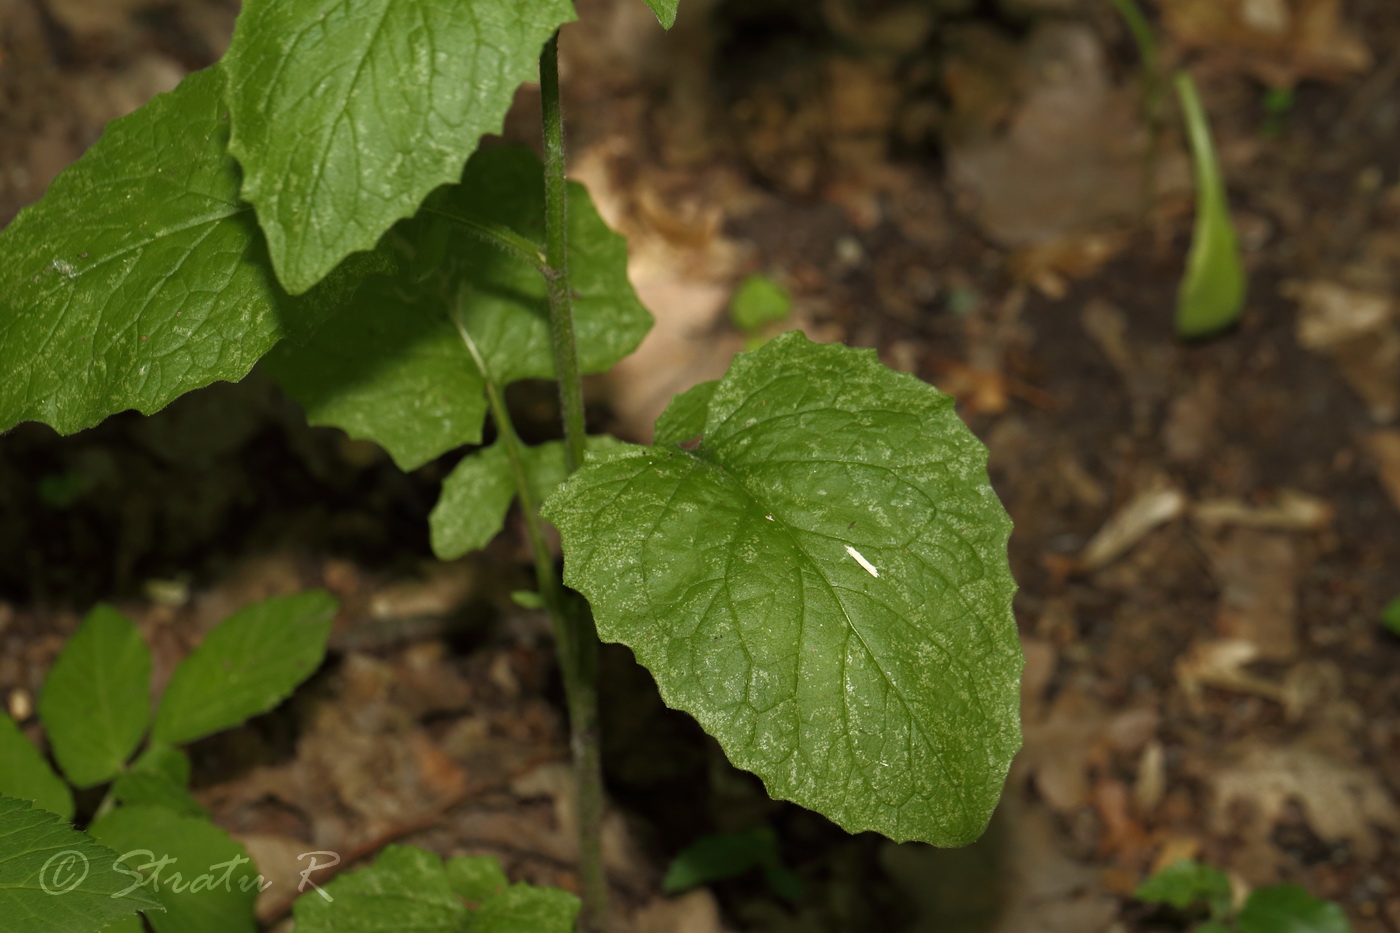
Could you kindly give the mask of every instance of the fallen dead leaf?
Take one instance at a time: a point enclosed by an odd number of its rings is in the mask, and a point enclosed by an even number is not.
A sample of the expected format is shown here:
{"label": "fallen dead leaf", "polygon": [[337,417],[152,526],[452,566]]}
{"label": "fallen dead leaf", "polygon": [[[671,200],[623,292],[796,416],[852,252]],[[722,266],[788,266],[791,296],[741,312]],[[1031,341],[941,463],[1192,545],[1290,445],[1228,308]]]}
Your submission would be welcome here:
{"label": "fallen dead leaf", "polygon": [[1216,630],[1227,639],[1246,641],[1253,645],[1258,659],[1287,662],[1297,655],[1298,643],[1295,621],[1298,560],[1294,544],[1288,535],[1243,527],[1227,533],[1218,541],[1208,543],[1213,574],[1220,588],[1220,598],[1215,621]]}
{"label": "fallen dead leaf", "polygon": [[[1051,243],[1070,235],[1098,233],[1133,221],[1141,211],[1146,133],[1140,117],[1140,94],[1136,88],[1117,88],[1111,83],[1101,38],[1087,24],[1048,19],[1036,27],[1014,67],[1022,67],[1023,95],[1008,119],[1004,135],[951,127],[944,133],[949,176],[986,235],[1007,247]],[[1160,162],[1158,191],[1177,190],[1186,177],[1179,156],[1171,151]],[[977,57],[971,56],[970,76],[980,75]],[[957,96],[956,75],[948,75],[950,89]],[[986,80],[994,89],[1005,77]]]}
{"label": "fallen dead leaf", "polygon": [[1341,0],[1174,0],[1161,6],[1164,28],[1179,42],[1219,58],[1232,58],[1239,68],[1272,86],[1289,88],[1304,78],[1337,79],[1369,69],[1372,59],[1368,48],[1344,23]]}
{"label": "fallen dead leaf", "polygon": [[1400,411],[1400,325],[1396,321],[1396,302],[1387,294],[1354,288],[1335,281],[1319,279],[1303,282],[1286,282],[1281,292],[1299,303],[1297,338],[1301,346],[1324,354],[1333,359],[1352,388],[1365,402],[1373,418],[1380,423],[1393,420]]}
{"label": "fallen dead leaf", "polygon": [[1377,462],[1379,481],[1398,510],[1400,507],[1400,430],[1389,429],[1372,432],[1364,438],[1366,446]]}
{"label": "fallen dead leaf", "polygon": [[1182,515],[1186,507],[1186,499],[1179,489],[1163,485],[1155,485],[1141,492],[1116,512],[1089,541],[1078,559],[1083,568],[1091,570],[1103,567],[1128,551],[1150,532]]}
{"label": "fallen dead leaf", "polygon": [[1208,526],[1232,526],[1268,530],[1295,531],[1318,531],[1329,527],[1335,515],[1335,508],[1326,500],[1292,489],[1280,489],[1272,505],[1257,506],[1237,499],[1208,499],[1195,503],[1191,508],[1191,517],[1198,523]]}
{"label": "fallen dead leaf", "polygon": [[1241,802],[1249,812],[1242,831],[1257,838],[1266,838],[1290,801],[1295,801],[1303,807],[1310,825],[1324,842],[1350,842],[1357,857],[1364,860],[1374,859],[1380,850],[1377,829],[1400,831],[1400,808],[1375,771],[1301,746],[1257,747],[1245,749],[1235,762],[1218,768],[1213,775],[1212,819],[1217,831],[1229,831],[1231,809]]}
{"label": "fallen dead leaf", "polygon": [[706,888],[700,888],[676,897],[661,897],[653,899],[636,912],[626,929],[633,933],[725,933],[726,929],[721,922],[719,906],[712,893]]}
{"label": "fallen dead leaf", "polygon": [[1178,682],[1189,704],[1197,711],[1203,710],[1202,699],[1203,687],[1212,687],[1262,697],[1282,704],[1286,702],[1286,692],[1282,684],[1256,675],[1246,670],[1246,666],[1260,658],[1260,648],[1251,641],[1242,639],[1219,639],[1194,643],[1178,660],[1175,667]]}

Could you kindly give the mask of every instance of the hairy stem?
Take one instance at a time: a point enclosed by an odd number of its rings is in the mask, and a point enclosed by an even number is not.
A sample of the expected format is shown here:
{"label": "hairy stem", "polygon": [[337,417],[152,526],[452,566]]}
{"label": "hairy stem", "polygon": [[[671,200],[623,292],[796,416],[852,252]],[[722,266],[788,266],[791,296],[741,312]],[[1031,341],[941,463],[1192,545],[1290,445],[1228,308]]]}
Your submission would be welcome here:
{"label": "hairy stem", "polygon": [[486,222],[433,207],[424,207],[422,212],[438,216],[459,224],[468,232],[484,242],[528,263],[548,279],[546,261],[540,247],[526,238],[503,226]]}
{"label": "hairy stem", "polygon": [[543,122],[546,250],[546,276],[550,315],[552,347],[565,432],[567,469],[572,472],[583,462],[585,429],[581,382],[572,314],[572,301],[567,248],[567,202],[564,143],[557,56],[558,35],[557,31],[544,46],[540,62],[540,76]]}
{"label": "hairy stem", "polygon": [[[606,933],[608,926],[608,889],[602,854],[603,791],[597,697],[598,638],[587,606],[576,598],[566,609],[565,624],[557,639],[570,722],[572,757],[576,782],[580,853],[580,875],[583,906],[578,927],[584,933]],[[551,328],[551,339],[564,428],[567,471],[574,472],[584,460],[585,426],[582,390],[572,316],[572,291],[569,277],[564,137],[558,71],[558,34],[557,30],[541,50],[540,71],[543,128],[546,248],[545,261]]]}

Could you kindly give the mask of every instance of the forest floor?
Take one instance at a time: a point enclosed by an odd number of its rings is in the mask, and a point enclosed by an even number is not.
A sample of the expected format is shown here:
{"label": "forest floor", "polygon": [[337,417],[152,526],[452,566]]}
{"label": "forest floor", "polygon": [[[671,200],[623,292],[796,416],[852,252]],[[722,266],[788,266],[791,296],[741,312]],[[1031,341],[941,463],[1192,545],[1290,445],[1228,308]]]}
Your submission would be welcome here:
{"label": "forest floor", "polygon": [[[1136,49],[1109,3],[1072,0],[684,1],[676,30],[663,34],[640,0],[583,0],[563,42],[572,172],[631,243],[633,282],[658,323],[639,353],[589,388],[593,421],[640,441],[671,395],[720,374],[744,342],[726,317],[735,284],[753,272],[781,281],[796,298],[791,327],[861,347],[957,396],[962,416],[991,449],[991,478],[1016,523],[1010,551],[1025,654],[1024,743],[988,835],[963,851],[846,835],[819,816],[771,799],[684,715],[667,710],[626,649],[605,652],[609,870],[624,930],[1120,932],[1188,929],[1185,917],[1135,902],[1131,892],[1155,867],[1193,857],[1224,869],[1241,889],[1289,881],[1341,904],[1359,933],[1400,929],[1400,638],[1382,629],[1381,609],[1400,594],[1400,23],[1393,0],[1176,0],[1150,8],[1166,62],[1193,72],[1210,118],[1251,283],[1239,326],[1199,343],[1177,339],[1171,321],[1193,220],[1190,164],[1171,105],[1151,161]],[[198,798],[249,848],[266,876],[293,878],[306,843],[341,853],[348,868],[391,841],[500,856],[512,877],[575,888],[565,729],[546,623],[507,598],[528,576],[518,527],[482,554],[446,565],[431,560],[425,520],[452,455],[404,476],[378,448],[306,422],[257,371],[246,382],[195,392],[149,420],[126,414],[68,439],[32,423],[0,438],[0,693],[36,739],[32,702],[55,655],[96,600],[128,611],[155,650],[158,682],[213,624],[252,599],[321,585],[342,600],[328,665],[278,712],[192,746]],[[117,117],[219,56],[232,29],[237,0],[10,0],[0,6],[0,224],[8,221]],[[786,902],[755,873],[669,899],[660,888],[670,858],[705,833],[768,827],[804,892]],[[529,434],[549,431],[552,394],[529,384],[513,393]],[[505,137],[536,138],[537,96],[522,89]],[[259,905],[268,926],[283,924],[293,885],[271,887]]]}

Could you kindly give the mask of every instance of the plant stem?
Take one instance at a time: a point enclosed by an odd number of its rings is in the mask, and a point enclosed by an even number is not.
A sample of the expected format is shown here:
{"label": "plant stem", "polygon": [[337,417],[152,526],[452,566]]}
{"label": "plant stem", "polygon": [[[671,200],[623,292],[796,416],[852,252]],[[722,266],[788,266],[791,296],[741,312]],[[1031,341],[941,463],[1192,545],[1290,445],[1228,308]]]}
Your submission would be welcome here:
{"label": "plant stem", "polygon": [[585,603],[569,597],[557,575],[525,464],[521,444],[498,386],[468,331],[454,312],[452,320],[484,380],[488,403],[506,453],[523,513],[540,593],[549,615],[563,677],[570,725],[572,757],[576,783],[580,846],[580,872],[583,905],[578,928],[585,933],[606,933],[608,921],[608,892],[601,845],[603,805],[600,739],[597,710],[597,678],[598,638]]}
{"label": "plant stem", "polygon": [[548,279],[546,261],[539,246],[526,238],[503,226],[477,220],[473,218],[432,207],[424,207],[422,212],[439,216],[459,224],[467,231],[486,243],[499,249],[528,263]]}
{"label": "plant stem", "polygon": [[[576,785],[582,908],[577,928],[584,933],[606,933],[608,926],[608,888],[602,854],[603,792],[597,698],[598,640],[587,605],[577,598],[565,604],[561,597],[556,635],[570,724],[572,758]],[[566,469],[571,473],[584,462],[586,432],[582,388],[572,316],[572,290],[569,276],[567,193],[563,126],[558,67],[558,31],[545,43],[540,60],[545,206],[545,275],[550,315],[551,339],[565,438]],[[536,562],[539,569],[542,553],[536,550]],[[552,578],[554,563],[547,563]]]}
{"label": "plant stem", "polygon": [[546,249],[546,278],[550,313],[552,346],[565,433],[567,470],[572,473],[583,462],[585,429],[582,390],[572,318],[572,300],[567,251],[567,196],[565,174],[564,136],[558,73],[558,31],[544,45],[540,61],[540,79],[543,125]]}

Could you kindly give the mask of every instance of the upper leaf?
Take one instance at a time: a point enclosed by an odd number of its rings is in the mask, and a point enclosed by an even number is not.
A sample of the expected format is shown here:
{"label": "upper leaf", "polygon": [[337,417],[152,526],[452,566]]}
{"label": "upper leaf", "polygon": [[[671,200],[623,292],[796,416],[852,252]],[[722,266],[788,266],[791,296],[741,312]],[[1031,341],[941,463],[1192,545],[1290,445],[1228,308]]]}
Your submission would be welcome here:
{"label": "upper leaf", "polygon": [[30,808],[28,803],[0,796],[0,839],[4,839],[4,851],[0,863],[0,916],[4,916],[5,929],[17,933],[95,933],[139,909],[160,909],[159,903],[146,891],[140,888],[121,894],[132,886],[131,878],[113,867],[118,854],[44,810]]}
{"label": "upper leaf", "polygon": [[238,199],[238,168],[227,150],[229,122],[222,100],[225,76],[217,66],[187,77],[178,88],[108,126],[103,138],[55,180],[44,199],[23,211],[0,236],[0,432],[23,420],[42,420],[62,433],[73,433],[128,407],[152,413],[183,393],[218,380],[239,380],[284,332],[306,326],[338,304],[363,261],[352,264],[304,299],[290,299],[274,281],[250,208]]}
{"label": "upper leaf", "polygon": [[169,745],[187,742],[238,725],[249,717],[271,710],[321,665],[337,602],[324,591],[315,590],[284,597],[269,599],[236,612],[211,631],[174,672],[160,702],[152,732],[152,741]]}
{"label": "upper leaf", "polygon": [[[404,274],[377,277],[366,284],[338,317],[325,324],[305,346],[286,342],[269,355],[268,367],[286,391],[306,408],[310,423],[335,426],[383,445],[402,469],[410,470],[455,447],[480,441],[486,406],[482,365],[499,386],[519,379],[553,377],[545,280],[535,265],[472,231],[503,230],[527,243],[543,240],[544,197],[541,165],[534,155],[519,147],[480,151],[469,161],[460,183],[435,193],[419,216],[399,226],[383,251],[400,250],[408,256],[403,268],[421,270],[421,281]],[[626,278],[627,243],[604,224],[581,185],[570,185],[568,219],[575,330],[583,372],[602,372],[636,348],[652,321]],[[475,347],[475,357],[458,328],[458,322]]]}
{"label": "upper leaf", "polygon": [[151,655],[137,628],[123,615],[108,605],[95,606],[65,647],[45,680],[39,703],[39,712],[57,760],[70,781],[78,787],[87,787],[112,779],[135,750],[149,724]]}
{"label": "upper leaf", "polygon": [[535,77],[542,43],[562,24],[576,18],[569,0],[477,0],[445,4],[426,0],[246,0],[225,61],[232,77],[230,99],[234,128],[231,147],[245,171],[244,197],[256,205],[279,278],[293,294],[309,289],[351,252],[370,249],[395,221],[412,215],[430,190],[458,178],[463,163],[484,133],[499,132],[518,85]]}
{"label": "upper leaf", "polygon": [[259,889],[254,882],[259,874],[244,848],[219,827],[202,818],[180,815],[161,806],[121,806],[95,821],[88,829],[100,842],[121,854],[116,866],[132,886],[142,879],[165,911],[145,914],[156,933],[254,933],[253,906]]}
{"label": "upper leaf", "polygon": [[1022,660],[1010,606],[1014,589],[1005,554],[1010,522],[986,480],[986,450],[956,417],[950,396],[880,365],[872,352],[816,345],[794,332],[737,358],[713,394],[699,449],[630,447],[586,464],[548,500],[543,513],[560,528],[565,554],[565,581],[589,597],[602,638],[626,643],[654,674],[666,703],[693,714],[737,765],[759,774],[772,794],[818,810],[852,832],[871,828],[892,837],[952,845],[968,843],[984,829],[1019,741],[1018,683]]}
{"label": "upper leaf", "polygon": [[71,791],[6,712],[0,709],[0,795],[33,802],[36,807],[55,813],[65,819],[71,819],[74,813],[74,803]]}

